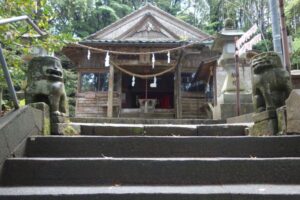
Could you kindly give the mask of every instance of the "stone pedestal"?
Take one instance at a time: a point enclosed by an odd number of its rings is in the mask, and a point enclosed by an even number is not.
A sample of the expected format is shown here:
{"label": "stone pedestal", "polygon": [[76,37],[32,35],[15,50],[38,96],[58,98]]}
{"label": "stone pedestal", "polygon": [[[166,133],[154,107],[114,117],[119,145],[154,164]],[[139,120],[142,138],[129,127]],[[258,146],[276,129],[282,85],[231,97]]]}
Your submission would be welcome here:
{"label": "stone pedestal", "polygon": [[290,94],[287,100],[286,101],[287,122],[287,133],[294,134],[300,134],[300,89],[294,89]]}
{"label": "stone pedestal", "polygon": [[[236,116],[236,94],[237,93],[234,92],[230,93],[225,93],[221,95],[218,99],[218,105],[215,106],[213,112],[213,118],[216,119],[225,119]],[[252,95],[250,94],[244,93],[240,93],[240,100],[241,104],[240,108],[240,115],[245,114],[253,112]]]}
{"label": "stone pedestal", "polygon": [[[226,72],[226,75],[225,80],[222,87],[222,93],[230,92],[235,93],[233,92],[237,91],[237,87],[235,81],[236,83],[236,77],[233,76],[236,74],[236,69],[234,60],[225,61],[223,60],[219,65],[223,67]],[[245,87],[244,80],[240,78],[240,92],[241,92],[245,91]],[[234,57],[234,55],[231,56]]]}
{"label": "stone pedestal", "polygon": [[68,121],[66,117],[65,116],[57,115],[52,114],[51,117],[51,134],[54,135],[64,135],[64,130],[68,123],[66,122]]}
{"label": "stone pedestal", "polygon": [[253,116],[254,122],[255,123],[253,127],[250,128],[249,132],[251,136],[267,136],[276,135],[278,132],[278,126],[277,119],[277,115],[275,110],[270,110],[272,111],[264,111],[259,113],[255,113]]}
{"label": "stone pedestal", "polygon": [[78,129],[74,126],[70,124],[70,122],[69,117],[62,115],[51,115],[51,134],[54,135],[79,135],[80,133],[80,129]]}
{"label": "stone pedestal", "polygon": [[281,135],[285,135],[287,132],[287,117],[286,106],[283,106],[279,108],[276,111],[277,115],[278,127],[278,134]]}
{"label": "stone pedestal", "polygon": [[28,105],[34,108],[42,111],[43,113],[43,120],[42,118],[43,124],[43,135],[50,135],[51,133],[50,117],[50,113],[49,109],[50,110],[49,106],[46,103],[40,102],[36,103],[32,103]]}

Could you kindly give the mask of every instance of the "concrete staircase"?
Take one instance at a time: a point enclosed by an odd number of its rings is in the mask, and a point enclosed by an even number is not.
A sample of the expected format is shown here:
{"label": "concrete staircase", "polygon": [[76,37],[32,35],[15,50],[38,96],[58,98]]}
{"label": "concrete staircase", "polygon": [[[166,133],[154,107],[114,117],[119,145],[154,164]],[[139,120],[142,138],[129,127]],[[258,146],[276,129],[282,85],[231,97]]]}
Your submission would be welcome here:
{"label": "concrete staircase", "polygon": [[[216,124],[212,125],[180,125],[142,125],[143,135],[138,135],[132,130],[133,125],[82,124],[82,136],[32,136],[27,139],[26,149],[22,157],[6,159],[1,179],[0,200],[50,200],[54,199],[69,200],[159,200],[271,200],[300,200],[300,136],[258,137],[249,137],[244,135],[243,126],[236,126]],[[215,130],[219,134],[214,134]]]}

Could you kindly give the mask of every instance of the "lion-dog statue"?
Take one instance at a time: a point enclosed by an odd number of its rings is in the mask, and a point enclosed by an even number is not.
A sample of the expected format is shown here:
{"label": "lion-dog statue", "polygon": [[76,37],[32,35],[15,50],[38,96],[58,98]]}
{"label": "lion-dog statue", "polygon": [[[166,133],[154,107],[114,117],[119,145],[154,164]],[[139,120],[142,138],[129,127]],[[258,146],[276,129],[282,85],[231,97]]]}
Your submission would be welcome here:
{"label": "lion-dog statue", "polygon": [[267,52],[256,55],[252,59],[252,80],[253,98],[254,108],[257,113],[265,111],[275,110],[281,106],[285,105],[285,101],[288,97],[290,93],[292,88],[291,83],[288,72],[282,67],[281,59],[277,53],[273,52]]}
{"label": "lion-dog statue", "polygon": [[47,56],[34,57],[29,63],[27,75],[27,87],[25,91],[26,104],[30,103],[43,102],[49,105],[51,116],[51,118],[58,116],[68,116],[68,107],[67,98],[64,85],[63,78],[63,70],[59,59],[55,57]]}

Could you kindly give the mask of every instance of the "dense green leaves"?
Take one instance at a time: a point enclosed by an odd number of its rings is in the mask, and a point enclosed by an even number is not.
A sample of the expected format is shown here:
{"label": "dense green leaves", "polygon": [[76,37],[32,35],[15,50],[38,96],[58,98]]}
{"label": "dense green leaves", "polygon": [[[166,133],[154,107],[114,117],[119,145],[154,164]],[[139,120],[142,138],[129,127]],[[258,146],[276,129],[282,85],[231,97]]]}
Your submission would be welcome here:
{"label": "dense green leaves", "polygon": [[[33,29],[33,28],[24,21],[17,22],[4,25],[0,25],[0,40],[4,55],[6,59],[10,73],[16,89],[24,89],[26,86],[26,78],[25,74],[27,69],[26,66],[26,56],[32,53],[33,47],[41,48],[50,53],[61,50],[62,46],[71,41],[74,41],[73,35],[66,33],[54,33],[53,24],[49,23],[55,18],[55,14],[50,4],[48,4],[47,0],[17,0],[13,1],[9,0],[2,0],[0,3],[0,18],[3,19],[16,16],[27,15],[44,31],[48,33],[48,35],[44,37],[39,36]],[[7,85],[4,78],[3,71],[0,69],[0,88],[6,89]],[[7,93],[5,89],[3,93]]]}
{"label": "dense green leaves", "polygon": [[292,46],[293,47],[292,62],[293,68],[295,68],[299,69],[300,61],[300,0],[288,0],[287,3],[285,10],[286,14],[288,27],[289,27],[290,33],[293,37]]}
{"label": "dense green leaves", "polygon": [[[34,0],[19,0],[15,1],[5,0],[0,2],[0,18],[8,18],[16,16],[26,15],[33,19],[38,26],[43,30],[49,33],[46,37],[39,37],[35,31],[24,21],[17,22],[0,26],[0,30],[2,34],[0,34],[0,40],[4,49],[4,53],[11,73],[15,83],[19,87],[25,78],[24,72],[25,68],[23,57],[31,52],[31,47],[41,47],[50,52],[59,51],[65,43],[73,40],[73,35],[64,33],[62,34],[52,34],[51,30],[52,26],[49,22],[55,17],[51,7],[46,0],[32,1]],[[2,87],[6,86],[3,79],[2,71],[0,71],[0,83]]]}

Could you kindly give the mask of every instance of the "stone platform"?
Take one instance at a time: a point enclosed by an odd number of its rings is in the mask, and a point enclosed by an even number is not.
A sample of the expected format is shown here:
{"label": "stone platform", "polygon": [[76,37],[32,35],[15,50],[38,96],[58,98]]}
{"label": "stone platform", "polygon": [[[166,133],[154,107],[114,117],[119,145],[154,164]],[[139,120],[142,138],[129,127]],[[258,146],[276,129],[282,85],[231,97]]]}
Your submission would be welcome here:
{"label": "stone platform", "polygon": [[[223,93],[218,99],[218,104],[214,107],[213,114],[213,118],[216,119],[225,119],[233,117],[237,116],[236,115],[236,93]],[[240,113],[241,115],[251,113],[253,112],[253,110],[252,96],[251,94],[241,93],[240,96]]]}
{"label": "stone platform", "polygon": [[[209,120],[177,121],[164,121],[172,124],[150,124],[156,121],[138,121],[147,123],[133,124],[98,122],[104,119],[92,119],[98,123],[77,122],[72,124],[80,127],[82,135],[76,136],[32,136],[28,137],[22,153],[5,160],[0,181],[0,200],[108,200],[218,200],[295,200],[300,198],[299,188],[300,182],[300,149],[299,145],[300,136],[260,137],[247,137],[244,130],[247,124],[225,124],[219,121],[209,124]],[[182,124],[189,122],[194,124]]]}

